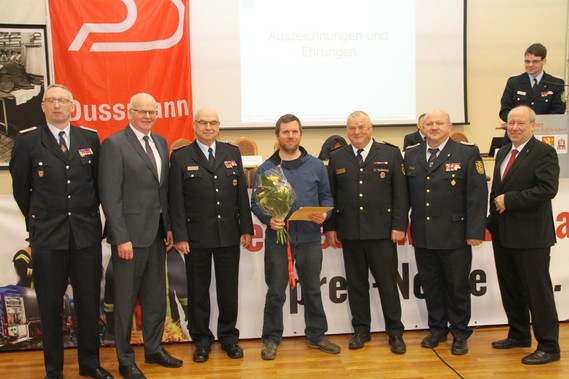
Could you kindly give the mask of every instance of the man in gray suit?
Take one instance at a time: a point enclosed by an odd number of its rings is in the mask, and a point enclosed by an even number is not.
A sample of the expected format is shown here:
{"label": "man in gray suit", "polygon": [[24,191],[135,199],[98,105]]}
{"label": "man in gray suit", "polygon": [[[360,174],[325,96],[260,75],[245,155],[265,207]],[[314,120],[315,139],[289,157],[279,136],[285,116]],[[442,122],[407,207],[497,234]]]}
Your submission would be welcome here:
{"label": "man in gray suit", "polygon": [[142,324],[146,363],[158,363],[165,367],[180,367],[183,362],[169,355],[161,346],[166,310],[165,267],[165,253],[174,245],[170,228],[167,197],[168,187],[168,153],[165,138],[150,132],[157,118],[157,103],[150,94],[140,93],[132,97],[129,106],[129,126],[105,139],[101,147],[99,178],[101,202],[106,216],[108,233],[107,241],[112,245],[112,262],[114,273],[113,293],[115,304],[115,339],[120,372],[123,377],[131,379],[146,378],[135,363],[134,352],[130,344],[132,316],[136,299],[140,298],[143,313]]}

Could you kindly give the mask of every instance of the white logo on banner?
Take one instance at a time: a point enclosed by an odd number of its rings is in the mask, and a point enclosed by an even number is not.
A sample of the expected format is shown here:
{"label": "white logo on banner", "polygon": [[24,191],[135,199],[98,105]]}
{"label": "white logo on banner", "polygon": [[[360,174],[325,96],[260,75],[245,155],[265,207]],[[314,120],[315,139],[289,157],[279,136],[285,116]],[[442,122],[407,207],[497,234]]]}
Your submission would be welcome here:
{"label": "white logo on banner", "polygon": [[[178,11],[178,25],[176,30],[173,35],[166,39],[143,42],[97,42],[93,43],[90,49],[91,52],[122,52],[143,51],[167,49],[177,44],[181,39],[183,35],[184,17],[185,8],[182,0],[170,0],[176,7]],[[134,0],[121,0],[125,5],[127,9],[127,16],[123,22],[115,24],[102,24],[84,23],[75,38],[69,47],[68,51],[78,51],[82,46],[90,33],[121,33],[130,29],[136,21],[138,12]]]}

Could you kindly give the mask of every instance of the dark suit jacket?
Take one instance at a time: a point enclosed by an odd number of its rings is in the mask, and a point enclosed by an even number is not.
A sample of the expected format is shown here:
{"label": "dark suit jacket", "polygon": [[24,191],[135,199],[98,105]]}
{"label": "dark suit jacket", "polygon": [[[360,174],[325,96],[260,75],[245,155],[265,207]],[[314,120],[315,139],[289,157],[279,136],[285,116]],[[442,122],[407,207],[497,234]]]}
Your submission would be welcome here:
{"label": "dark suit jacket", "polygon": [[46,125],[17,135],[11,157],[10,168],[13,184],[13,195],[26,220],[26,225],[29,232],[30,244],[33,249],[68,250],[71,230],[78,249],[94,246],[101,243],[101,221],[99,211],[99,200],[97,190],[97,172],[100,143],[96,132],[72,126],[70,130],[70,145],[67,159],[61,150],[58,143]]}
{"label": "dark suit jacket", "polygon": [[170,230],[168,201],[167,197],[168,187],[168,152],[166,140],[153,132],[150,134],[154,141],[161,159],[161,178],[159,182],[146,152],[129,125],[122,130],[106,138],[101,147],[101,152],[99,176],[99,185],[102,205],[107,221],[108,235],[107,239],[110,244],[115,245],[131,241],[134,247],[149,247],[155,239],[158,231],[161,214],[165,232]]}
{"label": "dark suit jacket", "polygon": [[[488,228],[491,234],[499,239],[502,246],[509,248],[543,248],[552,246],[556,240],[551,200],[555,197],[558,190],[559,172],[559,166],[557,154],[554,148],[532,137],[518,155],[503,181],[501,181],[500,166],[511,147],[511,143],[501,148],[497,154],[490,198],[490,213],[488,219]],[[505,193],[505,203],[506,211],[501,215],[497,213],[494,202],[495,197]]]}
{"label": "dark suit jacket", "polygon": [[565,89],[563,80],[552,76],[544,72],[538,87],[537,95],[535,95],[527,73],[511,77],[508,80],[501,99],[501,106],[499,116],[503,121],[507,121],[508,112],[517,106],[522,105],[526,105],[533,109],[536,114],[561,114],[565,113],[566,105],[562,98]]}
{"label": "dark suit jacket", "polygon": [[334,198],[335,207],[331,217],[324,225],[324,231],[335,230],[340,239],[361,240],[390,239],[392,230],[407,231],[409,204],[408,206],[407,187],[402,167],[403,160],[399,149],[390,145],[379,143],[374,141],[364,163],[361,171],[351,144],[331,152],[328,168],[329,179],[331,191]]}
{"label": "dark suit jacket", "polygon": [[211,169],[207,159],[196,143],[190,144],[173,152],[171,157],[170,180],[170,198],[172,229],[175,242],[188,241],[191,248],[217,248],[238,245],[240,236],[244,234],[253,234],[252,218],[241,157],[238,147],[217,141],[214,165]]}
{"label": "dark suit jacket", "polygon": [[424,138],[420,134],[419,130],[418,130],[413,133],[407,134],[404,138],[403,149],[405,149],[410,146],[420,143],[424,142]]}
{"label": "dark suit jacket", "polygon": [[466,246],[466,239],[483,240],[485,235],[486,204],[488,195],[486,177],[483,164],[478,148],[474,145],[461,144],[449,139],[445,146],[436,159],[432,168],[428,168],[425,144],[406,150],[404,162],[408,186],[411,210],[411,235],[414,247],[430,249],[457,249]]}

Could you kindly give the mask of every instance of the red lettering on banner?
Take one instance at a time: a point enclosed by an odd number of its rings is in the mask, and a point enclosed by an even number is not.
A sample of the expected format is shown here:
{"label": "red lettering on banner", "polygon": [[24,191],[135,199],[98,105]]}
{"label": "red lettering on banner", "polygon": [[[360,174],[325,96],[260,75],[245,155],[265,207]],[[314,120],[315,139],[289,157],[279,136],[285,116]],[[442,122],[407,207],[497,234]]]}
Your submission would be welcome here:
{"label": "red lettering on banner", "polygon": [[557,238],[562,239],[568,238],[569,232],[569,212],[562,212],[557,215],[556,221],[561,221],[562,223],[561,224],[557,226],[556,231]]}
{"label": "red lettering on banner", "polygon": [[125,127],[128,122],[128,103],[132,95],[141,92],[148,92],[158,101],[158,119],[153,130],[166,138],[170,144],[179,137],[193,139],[192,119],[193,115],[192,105],[188,0],[151,1],[137,0],[98,0],[82,1],[48,0],[55,81],[68,87],[74,94],[76,110],[72,117],[73,123],[98,129],[101,139]]}
{"label": "red lettering on banner", "polygon": [[258,252],[264,249],[264,235],[262,227],[258,224],[254,223],[253,226],[254,232],[251,243],[246,249],[251,252]]}

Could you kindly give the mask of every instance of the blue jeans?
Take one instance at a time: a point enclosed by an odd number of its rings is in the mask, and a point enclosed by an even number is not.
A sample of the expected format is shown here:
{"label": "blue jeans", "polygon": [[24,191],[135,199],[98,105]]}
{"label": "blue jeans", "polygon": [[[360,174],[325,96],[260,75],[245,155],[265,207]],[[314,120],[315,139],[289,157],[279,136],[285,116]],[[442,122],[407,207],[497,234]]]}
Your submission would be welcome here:
{"label": "blue jeans", "polygon": [[[320,286],[320,276],[322,265],[322,249],[319,241],[309,243],[291,244],[292,252],[299,280],[297,284],[301,288],[302,300],[304,305],[305,333],[310,343],[316,344],[325,338],[325,333],[328,328],[326,317],[322,302]],[[288,273],[288,265],[286,245],[267,242],[265,248],[265,281],[268,287],[265,303],[262,338],[264,342],[272,342],[278,345],[282,341],[283,329],[283,306],[286,299],[286,290],[289,282]]]}

